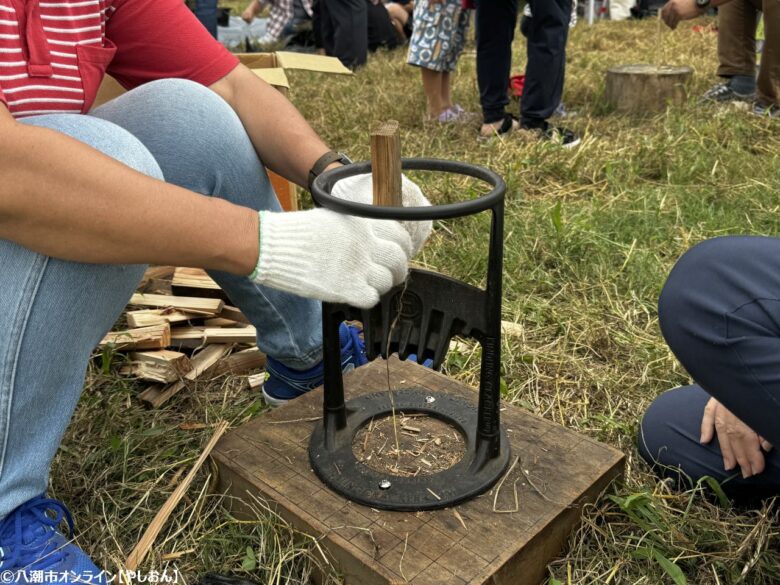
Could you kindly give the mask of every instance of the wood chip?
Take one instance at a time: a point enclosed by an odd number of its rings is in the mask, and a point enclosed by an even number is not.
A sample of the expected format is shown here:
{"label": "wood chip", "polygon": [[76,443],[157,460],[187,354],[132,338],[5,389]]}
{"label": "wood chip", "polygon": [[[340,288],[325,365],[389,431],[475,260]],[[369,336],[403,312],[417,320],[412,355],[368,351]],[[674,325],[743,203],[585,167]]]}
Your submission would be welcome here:
{"label": "wood chip", "polygon": [[164,324],[107,333],[98,346],[102,349],[110,347],[118,351],[125,351],[145,349],[161,349],[167,347],[171,342],[171,330],[169,324],[165,323]]}
{"label": "wood chip", "polygon": [[143,561],[153,545],[157,537],[168,519],[194,480],[198,471],[202,466],[219,440],[228,428],[228,422],[222,421],[217,427],[213,435],[201,453],[199,457],[185,478],[177,487],[158,512],[125,562],[124,567],[126,571],[135,571]]}
{"label": "wood chip", "polygon": [[183,311],[195,313],[210,316],[215,316],[222,311],[225,302],[220,299],[209,299],[205,298],[150,294],[134,293],[131,298],[129,304],[135,306],[141,306],[162,308],[169,307]]}
{"label": "wood chip", "polygon": [[186,387],[186,382],[194,380],[204,374],[231,350],[232,346],[227,344],[222,345],[214,345],[208,346],[191,359],[192,368],[180,381],[161,389],[153,387],[148,388],[139,395],[140,399],[147,403],[154,408],[159,408],[179,392]]}

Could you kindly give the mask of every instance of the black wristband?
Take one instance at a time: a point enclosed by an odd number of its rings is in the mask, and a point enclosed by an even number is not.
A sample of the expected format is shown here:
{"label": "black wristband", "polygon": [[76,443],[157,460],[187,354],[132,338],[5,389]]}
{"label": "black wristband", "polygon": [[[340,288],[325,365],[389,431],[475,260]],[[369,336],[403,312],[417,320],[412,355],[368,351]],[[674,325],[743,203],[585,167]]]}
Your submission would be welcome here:
{"label": "black wristband", "polygon": [[314,164],[308,174],[308,185],[310,193],[313,181],[330,165],[335,162],[340,162],[346,165],[352,162],[346,155],[332,151],[328,151],[319,158]]}

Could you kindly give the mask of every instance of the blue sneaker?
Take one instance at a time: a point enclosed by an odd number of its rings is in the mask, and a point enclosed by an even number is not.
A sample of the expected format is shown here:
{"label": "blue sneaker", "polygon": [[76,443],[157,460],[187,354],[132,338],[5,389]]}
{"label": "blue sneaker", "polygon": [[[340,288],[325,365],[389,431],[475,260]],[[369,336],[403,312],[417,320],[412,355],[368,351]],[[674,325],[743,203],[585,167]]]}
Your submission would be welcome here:
{"label": "blue sneaker", "polygon": [[[262,392],[266,402],[272,407],[280,406],[295,398],[299,397],[317,387],[322,385],[324,377],[324,367],[322,362],[307,370],[292,370],[269,356],[267,360],[266,369],[269,375],[262,388]],[[360,330],[343,322],[340,327],[341,363],[343,372],[348,372],[368,363],[365,351],[365,345],[360,336]]]}
{"label": "blue sneaker", "polygon": [[64,584],[83,583],[89,585],[106,585],[106,576],[85,553],[56,529],[65,520],[71,535],[73,531],[73,521],[70,513],[62,503],[42,495],[28,501],[9,514],[0,524],[0,578],[3,584]]}

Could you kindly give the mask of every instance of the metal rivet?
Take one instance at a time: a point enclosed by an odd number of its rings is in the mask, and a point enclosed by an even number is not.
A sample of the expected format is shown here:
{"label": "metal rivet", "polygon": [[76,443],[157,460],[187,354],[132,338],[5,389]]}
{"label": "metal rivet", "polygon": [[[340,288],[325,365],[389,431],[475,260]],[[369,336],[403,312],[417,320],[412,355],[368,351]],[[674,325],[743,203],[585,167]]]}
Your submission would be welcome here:
{"label": "metal rivet", "polygon": [[389,489],[392,485],[390,481],[386,479],[380,481],[379,486],[380,489],[385,490]]}
{"label": "metal rivet", "polygon": [[426,396],[425,401],[429,404],[434,403],[436,399],[434,396]]}

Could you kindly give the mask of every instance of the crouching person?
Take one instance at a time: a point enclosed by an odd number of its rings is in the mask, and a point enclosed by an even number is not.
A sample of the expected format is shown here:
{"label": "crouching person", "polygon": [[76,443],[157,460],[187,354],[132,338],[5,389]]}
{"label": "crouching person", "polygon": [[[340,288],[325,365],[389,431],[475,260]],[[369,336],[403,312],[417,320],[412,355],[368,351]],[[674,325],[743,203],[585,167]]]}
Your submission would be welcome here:
{"label": "crouching person", "polygon": [[726,494],[740,504],[751,505],[780,493],[780,458],[772,445],[780,445],[780,239],[764,237],[724,237],[703,242],[686,253],[672,270],[659,301],[660,326],[669,347],[693,378],[694,384],[672,390],[658,397],[647,411],[641,425],[638,443],[640,453],[661,476],[673,478],[682,487],[690,487],[706,476],[719,480]]}

